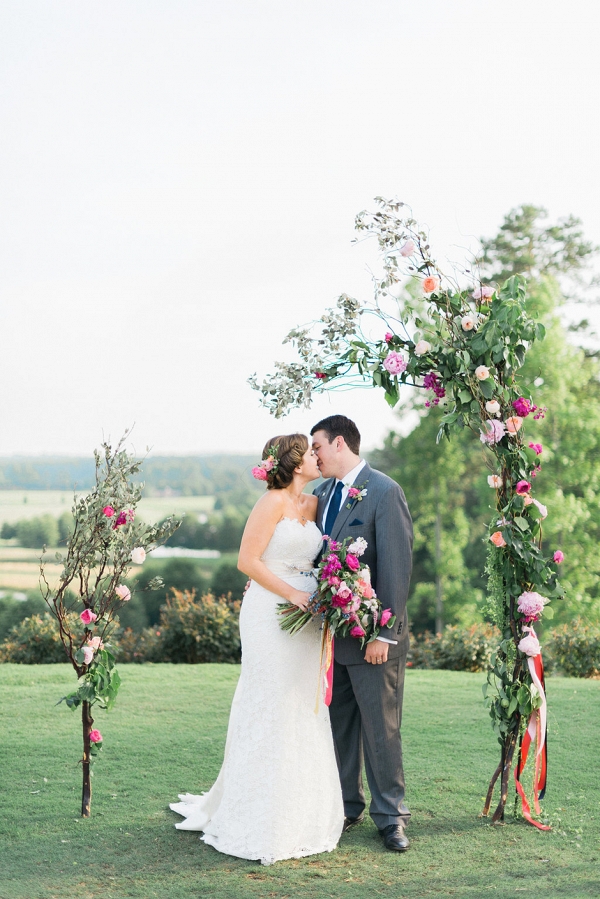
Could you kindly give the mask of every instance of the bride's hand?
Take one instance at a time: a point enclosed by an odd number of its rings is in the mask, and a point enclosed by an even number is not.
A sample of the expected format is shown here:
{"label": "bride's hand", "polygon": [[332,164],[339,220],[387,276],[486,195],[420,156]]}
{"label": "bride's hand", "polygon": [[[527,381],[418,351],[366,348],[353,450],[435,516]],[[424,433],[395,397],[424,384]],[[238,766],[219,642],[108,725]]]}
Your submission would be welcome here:
{"label": "bride's hand", "polygon": [[303,591],[297,590],[293,590],[292,594],[288,597],[288,601],[302,609],[303,611],[307,611],[308,603],[312,594]]}

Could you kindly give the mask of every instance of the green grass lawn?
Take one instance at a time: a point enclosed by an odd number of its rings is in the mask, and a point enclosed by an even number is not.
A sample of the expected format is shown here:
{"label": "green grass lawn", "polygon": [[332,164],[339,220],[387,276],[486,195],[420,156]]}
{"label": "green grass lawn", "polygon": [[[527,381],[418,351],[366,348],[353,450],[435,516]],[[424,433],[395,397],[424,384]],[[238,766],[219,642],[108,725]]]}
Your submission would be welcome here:
{"label": "green grass lawn", "polygon": [[413,814],[410,851],[399,856],[385,851],[370,820],[343,837],[336,852],[266,867],[220,854],[199,841],[197,834],[174,830],[175,815],[166,806],[182,790],[199,791],[209,788],[220,767],[230,701],[240,669],[234,666],[120,666],[124,684],[115,710],[96,714],[96,724],[104,734],[105,748],[95,767],[92,818],[80,819],[79,718],[55,702],[74,684],[68,666],[4,666],[0,666],[0,788],[2,797],[0,899],[164,899],[263,897],[342,897],[511,897],[523,893],[546,899],[600,896],[600,787],[598,781],[598,747],[600,743],[600,683],[559,678],[549,680],[549,787],[544,809],[555,829],[543,834],[509,813],[505,826],[495,827],[478,817],[489,778],[497,762],[497,748],[481,698],[482,675],[431,671],[408,671],[403,729],[409,804]]}

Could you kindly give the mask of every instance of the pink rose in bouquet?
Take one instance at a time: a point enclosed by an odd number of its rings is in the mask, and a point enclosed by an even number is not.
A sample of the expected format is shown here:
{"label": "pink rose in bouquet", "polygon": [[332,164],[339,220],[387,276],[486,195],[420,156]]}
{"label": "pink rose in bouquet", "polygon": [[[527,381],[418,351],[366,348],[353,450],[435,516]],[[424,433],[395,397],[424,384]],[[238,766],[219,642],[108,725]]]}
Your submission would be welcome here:
{"label": "pink rose in bouquet", "polygon": [[350,635],[353,637],[362,637],[366,636],[366,633],[361,625],[355,624],[350,630]]}
{"label": "pink rose in bouquet", "polygon": [[351,553],[347,553],[346,558],[346,563],[352,571],[358,571],[360,567],[360,561],[355,555]]}
{"label": "pink rose in bouquet", "polygon": [[389,608],[382,611],[380,618],[380,623],[382,627],[386,626],[392,617],[392,612]]}

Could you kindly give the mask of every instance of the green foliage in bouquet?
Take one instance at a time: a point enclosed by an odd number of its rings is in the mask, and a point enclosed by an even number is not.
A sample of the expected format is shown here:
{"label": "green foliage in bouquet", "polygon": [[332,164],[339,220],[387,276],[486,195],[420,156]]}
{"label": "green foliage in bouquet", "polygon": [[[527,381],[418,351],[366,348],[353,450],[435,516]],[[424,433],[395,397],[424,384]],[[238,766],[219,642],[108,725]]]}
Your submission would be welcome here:
{"label": "green foliage in bouquet", "polygon": [[539,655],[539,643],[530,628],[543,614],[550,618],[549,600],[560,598],[564,592],[556,577],[563,555],[558,549],[550,558],[542,551],[542,524],[548,510],[533,497],[533,481],[539,472],[543,447],[524,438],[526,418],[539,420],[545,414],[519,386],[517,378],[531,343],[544,338],[545,328],[526,312],[524,280],[516,275],[500,285],[483,283],[469,271],[445,276],[431,255],[428,239],[402,203],[378,199],[378,211],[357,215],[356,230],[376,238],[381,252],[383,273],[373,278],[374,300],[366,304],[342,294],[335,309],[328,309],[317,324],[292,330],[284,340],[296,346],[301,361],[277,364],[275,373],[260,383],[253,374],[249,384],[263,395],[261,402],[278,418],[295,406],[309,406],[314,393],[343,386],[372,386],[383,390],[387,402],[394,408],[404,385],[426,392],[426,407],[440,405],[444,409],[437,441],[457,430],[468,429],[480,439],[490,472],[487,483],[495,491],[496,507],[489,530],[490,552],[488,563],[492,617],[501,634],[489,669],[486,699],[501,748],[501,762],[491,781],[484,812],[488,812],[495,781],[501,775],[501,796],[493,817],[494,822],[503,819],[513,755],[528,721],[540,705],[540,694],[533,684],[529,659]]}
{"label": "green foliage in bouquet", "polygon": [[132,563],[142,564],[148,551],[162,544],[179,525],[179,521],[171,517],[157,526],[148,526],[135,520],[137,506],[143,490],[132,480],[142,466],[123,449],[124,437],[114,450],[108,443],[103,444],[103,454],[95,453],[95,489],[86,496],[75,497],[73,509],[73,529],[68,538],[66,554],[56,553],[55,560],[64,566],[57,583],[50,583],[46,575],[46,562],[43,556],[40,565],[42,594],[57,625],[64,653],[78,676],[77,688],[63,699],[71,709],[81,708],[83,732],[83,768],[82,817],[88,817],[91,812],[91,759],[102,748],[102,735],[93,725],[92,706],[109,710],[114,703],[121,683],[109,638],[117,624],[117,612],[131,597],[131,591],[124,583]]}

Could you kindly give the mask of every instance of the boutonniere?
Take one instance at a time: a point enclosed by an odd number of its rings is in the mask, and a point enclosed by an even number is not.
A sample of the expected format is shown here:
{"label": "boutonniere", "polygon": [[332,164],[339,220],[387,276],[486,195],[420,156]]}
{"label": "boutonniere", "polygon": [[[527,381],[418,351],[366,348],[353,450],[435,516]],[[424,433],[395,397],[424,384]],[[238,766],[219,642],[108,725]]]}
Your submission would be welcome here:
{"label": "boutonniere", "polygon": [[348,498],[350,501],[346,504],[346,508],[350,509],[354,501],[358,502],[362,501],[363,497],[367,495],[367,489],[365,489],[365,484],[360,485],[356,485],[349,488],[348,493]]}

